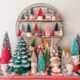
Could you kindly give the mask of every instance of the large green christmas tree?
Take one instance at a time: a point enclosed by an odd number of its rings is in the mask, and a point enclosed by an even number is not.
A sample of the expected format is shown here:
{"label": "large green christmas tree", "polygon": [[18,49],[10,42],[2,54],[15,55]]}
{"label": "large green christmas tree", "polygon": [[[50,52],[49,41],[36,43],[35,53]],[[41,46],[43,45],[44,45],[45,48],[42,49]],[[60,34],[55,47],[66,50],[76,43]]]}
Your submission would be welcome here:
{"label": "large green christmas tree", "polygon": [[45,65],[46,68],[50,66],[50,56],[48,48],[46,48],[44,53]]}
{"label": "large green christmas tree", "polygon": [[40,52],[38,60],[38,72],[43,72],[45,69],[45,63],[43,54],[40,50]]}
{"label": "large green christmas tree", "polygon": [[[3,46],[2,46],[3,48],[5,44],[6,46],[7,44],[8,48],[10,55],[12,55],[11,47],[9,37],[7,31],[4,36],[3,42]],[[2,50],[3,50],[3,49],[2,48]]]}
{"label": "large green christmas tree", "polygon": [[75,37],[72,43],[70,55],[73,56],[79,55],[77,43]]}
{"label": "large green christmas tree", "polygon": [[12,72],[22,74],[26,73],[31,70],[31,54],[29,52],[28,48],[26,48],[26,44],[24,40],[23,35],[19,40],[17,46],[15,50],[15,53],[12,59],[12,65],[13,63],[11,70]]}

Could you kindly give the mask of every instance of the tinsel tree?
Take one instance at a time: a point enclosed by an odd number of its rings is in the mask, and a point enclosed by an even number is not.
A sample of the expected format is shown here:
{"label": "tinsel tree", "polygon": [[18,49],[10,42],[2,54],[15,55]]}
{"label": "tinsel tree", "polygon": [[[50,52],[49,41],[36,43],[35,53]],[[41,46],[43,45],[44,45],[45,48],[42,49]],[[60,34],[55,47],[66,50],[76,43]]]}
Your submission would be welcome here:
{"label": "tinsel tree", "polygon": [[78,50],[78,48],[77,43],[75,37],[72,43],[70,55],[73,56],[79,55]]}
{"label": "tinsel tree", "polygon": [[58,23],[56,23],[54,29],[54,31],[59,31],[59,27]]}
{"label": "tinsel tree", "polygon": [[[19,40],[17,44],[17,46],[15,50],[15,53],[12,59],[12,62],[11,71],[15,73],[22,74],[26,73],[31,70],[31,55],[27,47],[26,48],[26,44],[24,40],[23,35]],[[11,63],[11,62],[10,61],[10,63]]]}
{"label": "tinsel tree", "polygon": [[45,69],[45,63],[43,54],[40,50],[40,53],[38,59],[38,72],[43,72]]}
{"label": "tinsel tree", "polygon": [[76,38],[77,44],[78,46],[79,54],[80,56],[80,38],[79,33]]}
{"label": "tinsel tree", "polygon": [[[3,46],[1,47],[5,48],[4,47],[6,44],[8,46],[8,50],[11,56],[12,54],[11,47],[9,37],[7,31],[4,36],[3,42]],[[2,49],[2,50],[3,50],[3,49]]]}
{"label": "tinsel tree", "polygon": [[50,56],[48,48],[46,48],[44,54],[45,66],[46,68],[50,66]]}

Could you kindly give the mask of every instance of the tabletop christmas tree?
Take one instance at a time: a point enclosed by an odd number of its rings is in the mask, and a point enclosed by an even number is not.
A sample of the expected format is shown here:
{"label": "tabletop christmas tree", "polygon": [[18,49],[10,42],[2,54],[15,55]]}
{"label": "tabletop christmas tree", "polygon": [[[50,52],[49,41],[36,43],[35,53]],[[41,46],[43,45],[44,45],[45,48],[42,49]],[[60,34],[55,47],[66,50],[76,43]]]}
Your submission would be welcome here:
{"label": "tabletop christmas tree", "polygon": [[75,37],[72,43],[70,55],[71,55],[73,62],[73,63],[75,66],[73,72],[78,73],[79,69],[79,55],[78,48],[76,40],[76,39]]}
{"label": "tabletop christmas tree", "polygon": [[24,40],[23,35],[19,40],[17,44],[17,46],[15,50],[15,53],[12,59],[12,63],[13,65],[11,67],[11,73],[12,71],[15,75],[15,73],[21,74],[24,74],[30,71],[31,69],[31,55],[27,47],[26,48],[26,44]]}
{"label": "tabletop christmas tree", "polygon": [[38,33],[40,38],[41,36],[42,38],[42,31],[41,26]]}
{"label": "tabletop christmas tree", "polygon": [[8,73],[8,65],[9,61],[11,58],[11,53],[9,51],[8,45],[4,45],[2,51],[0,65],[1,63],[1,68],[3,75],[7,75]]}
{"label": "tabletop christmas tree", "polygon": [[6,46],[7,44],[9,52],[12,56],[11,46],[9,38],[7,31],[4,36],[3,43],[3,48],[5,44]]}
{"label": "tabletop christmas tree", "polygon": [[45,68],[45,63],[43,53],[40,51],[38,59],[38,72],[40,73],[44,72]]}
{"label": "tabletop christmas tree", "polygon": [[45,66],[45,68],[48,68],[50,65],[50,56],[48,48],[46,48],[44,54]]}
{"label": "tabletop christmas tree", "polygon": [[32,37],[31,28],[29,23],[27,26],[27,37]]}

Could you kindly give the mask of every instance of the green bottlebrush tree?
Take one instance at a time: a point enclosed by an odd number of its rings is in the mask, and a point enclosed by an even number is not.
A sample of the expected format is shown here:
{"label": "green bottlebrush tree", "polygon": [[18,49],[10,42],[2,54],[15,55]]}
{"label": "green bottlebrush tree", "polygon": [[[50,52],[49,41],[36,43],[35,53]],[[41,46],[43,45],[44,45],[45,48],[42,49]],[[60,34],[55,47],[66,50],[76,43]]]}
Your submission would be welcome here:
{"label": "green bottlebrush tree", "polygon": [[54,29],[54,31],[59,31],[59,28],[58,23],[56,23]]}
{"label": "green bottlebrush tree", "polygon": [[45,69],[46,68],[50,66],[50,56],[49,51],[46,47],[44,54],[45,65]]}
{"label": "green bottlebrush tree", "polygon": [[27,26],[27,32],[31,32],[31,28],[29,23]]}
{"label": "green bottlebrush tree", "polygon": [[75,38],[72,43],[70,55],[73,56],[79,55],[77,43]]}
{"label": "green bottlebrush tree", "polygon": [[31,14],[34,14],[34,10],[35,9],[31,8]]}
{"label": "green bottlebrush tree", "polygon": [[[12,56],[11,45],[10,45],[10,40],[9,40],[9,37],[7,32],[5,33],[5,35],[4,35],[4,39],[3,39],[3,48],[4,48],[5,45],[7,45],[8,46],[8,50],[10,54]],[[2,50],[3,50],[3,49]]]}
{"label": "green bottlebrush tree", "polygon": [[[15,73],[22,74],[26,73],[31,70],[31,54],[29,52],[28,48],[26,48],[26,44],[24,40],[23,35],[19,40],[17,46],[15,50],[15,53],[12,59],[12,64],[11,71]],[[11,65],[11,62],[10,63]]]}
{"label": "green bottlebrush tree", "polygon": [[40,50],[40,53],[38,59],[38,72],[43,72],[45,69],[45,63],[43,54]]}
{"label": "green bottlebrush tree", "polygon": [[25,19],[25,15],[23,14],[22,13],[21,19],[24,20]]}
{"label": "green bottlebrush tree", "polygon": [[36,39],[34,38],[31,44],[32,47],[35,47],[36,43]]}

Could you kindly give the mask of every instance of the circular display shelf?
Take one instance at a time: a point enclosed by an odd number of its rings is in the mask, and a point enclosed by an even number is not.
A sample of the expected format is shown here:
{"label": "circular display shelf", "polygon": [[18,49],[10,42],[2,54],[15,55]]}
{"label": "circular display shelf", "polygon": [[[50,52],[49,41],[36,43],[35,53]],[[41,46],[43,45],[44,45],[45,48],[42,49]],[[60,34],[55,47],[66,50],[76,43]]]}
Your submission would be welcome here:
{"label": "circular display shelf", "polygon": [[[21,33],[19,32],[24,33],[26,34],[23,35],[26,42],[30,45],[32,41],[33,38],[39,39],[38,38],[44,39],[45,37],[46,39],[49,43],[50,44],[51,44],[51,40],[53,40],[53,44],[56,45],[58,45],[62,39],[63,35],[64,37],[64,32],[63,21],[61,17],[61,15],[58,10],[54,7],[48,4],[42,3],[35,3],[37,4],[33,4],[27,7],[19,14],[16,24],[16,33],[18,38],[20,38],[20,34],[19,36],[18,33]],[[34,27],[36,23],[40,29],[41,27],[42,31],[43,31],[47,30],[45,28],[47,24],[50,31],[53,30],[54,30],[54,36],[53,37],[49,36],[48,37],[44,36],[46,37],[39,36],[37,37],[33,36],[34,31]],[[30,24],[32,33],[32,37],[27,37],[26,33],[27,34],[27,25]],[[39,11],[41,8],[42,12],[41,13],[43,14],[41,18],[41,14],[39,17]],[[23,29],[24,26],[24,31]],[[33,11],[34,9],[34,13]],[[20,29],[20,32],[19,31]]]}

